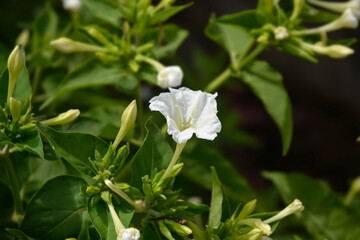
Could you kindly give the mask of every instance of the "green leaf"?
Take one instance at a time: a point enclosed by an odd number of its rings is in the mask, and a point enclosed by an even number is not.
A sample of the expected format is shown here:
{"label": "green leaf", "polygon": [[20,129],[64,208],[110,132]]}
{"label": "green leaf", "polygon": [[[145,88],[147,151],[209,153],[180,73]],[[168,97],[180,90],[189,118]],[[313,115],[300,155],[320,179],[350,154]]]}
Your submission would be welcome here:
{"label": "green leaf", "polygon": [[[112,239],[116,239],[116,234],[114,224],[110,213],[107,207],[105,202],[101,200],[96,203],[91,203],[91,199],[88,202],[88,213],[90,218],[96,229],[100,235],[102,240]],[[118,204],[114,201],[114,206],[121,221],[124,226],[128,227],[133,216],[134,212],[134,208],[126,202],[122,200],[120,204]]]}
{"label": "green leaf", "polygon": [[238,65],[238,57],[246,53],[251,46],[254,40],[250,33],[244,28],[240,26],[231,24],[223,23],[216,20],[211,20],[206,28],[206,32],[207,36],[215,42],[222,46],[229,54],[233,65],[236,66]]}
{"label": "green leaf", "polygon": [[281,50],[293,55],[307,60],[311,62],[316,63],[318,62],[316,58],[315,58],[306,51],[300,47],[290,41],[282,41],[277,47]]}
{"label": "green leaf", "polygon": [[91,240],[89,233],[89,224],[87,219],[84,219],[82,223],[82,226],[79,234],[77,238],[77,240]]}
{"label": "green leaf", "polygon": [[283,154],[285,155],[289,149],[292,137],[292,113],[290,100],[282,81],[282,76],[266,62],[262,61],[254,61],[246,67],[242,73],[241,78],[252,90],[257,97],[262,101],[266,109],[275,122],[280,131],[283,144]]}
{"label": "green leaf", "polygon": [[189,142],[186,147],[180,159],[185,163],[181,173],[189,179],[203,187],[211,190],[212,186],[212,173],[209,166],[213,166],[217,169],[219,177],[222,179],[223,188],[229,198],[237,202],[247,202],[257,197],[254,191],[243,177],[236,171],[234,166],[216,150],[204,144],[197,144]]}
{"label": "green leaf", "polygon": [[211,167],[212,173],[212,189],[211,200],[209,216],[209,224],[207,224],[211,227],[216,228],[220,225],[222,214],[223,195],[222,186],[220,181],[217,175],[216,171],[214,167]]}
{"label": "green leaf", "polygon": [[62,240],[66,238],[76,236],[79,232],[81,228],[82,218],[82,212],[86,210],[86,205],[85,198],[80,195],[80,188],[87,183],[80,178],[69,176],[61,176],[48,181],[34,196],[27,207],[24,218],[19,229],[31,237],[38,239],[43,239]]}
{"label": "green leaf", "polygon": [[27,151],[32,153],[42,158],[44,158],[43,146],[39,131],[38,133],[37,131],[36,133],[30,136],[28,136],[24,138],[22,138],[20,143],[15,143],[15,144],[19,149]]}
{"label": "green leaf", "polygon": [[318,24],[331,22],[332,21],[338,18],[339,18],[339,14],[337,14],[327,11],[315,8],[311,6],[307,5],[305,5],[299,17],[300,18],[305,22],[314,23],[318,23]]}
{"label": "green leaf", "polygon": [[171,160],[173,153],[171,148],[164,138],[164,137],[160,129],[149,119],[146,124],[146,128],[148,132],[146,137],[142,146],[135,155],[132,161],[132,166],[131,164],[132,172],[132,178],[131,182],[132,186],[142,189],[142,182],[141,178],[146,175],[150,175],[153,169],[161,170],[167,168]]}
{"label": "green leaf", "polygon": [[18,229],[11,229],[7,228],[6,231],[16,238],[18,240],[32,240],[34,239],[27,236],[27,235]]}
{"label": "green leaf", "polygon": [[174,239],[170,231],[167,227],[163,222],[164,221],[158,221],[157,223],[159,227],[160,232],[161,230],[162,235],[166,237],[166,239],[171,240],[175,240],[175,237]]}
{"label": "green leaf", "polygon": [[8,85],[9,77],[8,69],[6,68],[2,73],[0,77],[0,106],[4,107],[7,100]]}
{"label": "green leaf", "polygon": [[339,240],[345,240],[360,239],[360,228],[357,226],[360,221],[360,214],[352,208],[345,206],[342,200],[324,183],[315,180],[300,174],[288,174],[277,172],[267,172],[263,175],[272,181],[276,186],[285,203],[289,204],[296,198],[302,201],[305,209],[301,215],[301,219],[310,233],[318,239]]}
{"label": "green leaf", "polygon": [[99,138],[95,137],[95,136],[83,133],[68,133],[60,132],[39,123],[38,122],[38,127],[41,132],[46,136],[50,143],[55,149],[56,152],[67,161],[76,169],[87,176],[91,177],[97,174],[92,168],[89,162],[89,158],[95,159],[94,154],[96,149],[104,156],[108,149],[108,144]]}
{"label": "green leaf", "polygon": [[187,8],[193,4],[194,3],[189,3],[184,5],[178,6],[174,6],[167,8],[162,11],[158,12],[151,18],[150,23],[152,25],[158,24],[164,22],[174,15],[183,10]]}
{"label": "green leaf", "polygon": [[216,21],[227,24],[237,25],[242,27],[250,31],[251,30],[257,28],[261,28],[264,23],[262,17],[258,14],[256,10],[246,10],[248,11],[244,11],[237,13],[223,16],[217,19]]}
{"label": "green leaf", "polygon": [[116,27],[120,28],[122,27],[122,23],[121,21],[122,15],[119,9],[113,6],[109,3],[107,1],[89,0],[82,0],[83,3],[90,11],[95,17],[100,19]]}
{"label": "green leaf", "polygon": [[81,88],[85,88],[97,86],[114,85],[119,89],[125,92],[130,93],[135,90],[138,83],[138,79],[132,74],[122,66],[111,66],[105,65],[101,63],[95,59],[92,59],[82,65],[66,76],[55,93],[46,100],[41,107],[41,109],[46,107],[56,99],[63,95],[73,91]]}

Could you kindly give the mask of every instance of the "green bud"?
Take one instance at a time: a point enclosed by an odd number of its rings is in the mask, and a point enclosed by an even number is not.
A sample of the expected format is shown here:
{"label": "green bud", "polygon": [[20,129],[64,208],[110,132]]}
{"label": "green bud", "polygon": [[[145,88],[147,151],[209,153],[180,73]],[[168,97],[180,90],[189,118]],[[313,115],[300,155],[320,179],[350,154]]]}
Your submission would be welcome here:
{"label": "green bud", "polygon": [[167,225],[174,231],[182,237],[186,237],[191,234],[192,234],[192,230],[188,227],[185,225],[180,224],[175,222],[171,220],[166,220],[163,222]]}
{"label": "green bud", "polygon": [[108,204],[112,204],[111,193],[108,191],[104,191],[102,192],[101,193],[101,198]]}
{"label": "green bud", "polygon": [[136,100],[133,100],[124,111],[122,115],[121,122],[121,126],[116,138],[113,144],[113,148],[116,148],[121,141],[132,126],[135,122],[137,114],[137,109]]}
{"label": "green bud", "polygon": [[138,72],[140,67],[138,63],[136,61],[132,60],[131,59],[128,63],[128,64],[130,68],[133,72]]}
{"label": "green bud", "polygon": [[247,202],[241,211],[236,219],[241,219],[246,217],[253,212],[256,206],[257,202],[257,200],[255,199],[251,201]]}
{"label": "green bud", "polygon": [[105,52],[109,51],[106,48],[94,45],[81,42],[75,41],[71,39],[63,37],[52,41],[49,43],[53,46],[59,51],[63,53],[85,52]]}
{"label": "green bud", "polygon": [[95,39],[101,43],[105,45],[109,45],[112,46],[112,43],[98,30],[94,27],[88,26],[90,27],[85,27],[86,32]]}
{"label": "green bud", "polygon": [[72,109],[58,115],[58,116],[47,120],[41,121],[42,124],[50,126],[55,125],[63,125],[69,123],[73,121],[79,116],[80,112],[78,109]]}
{"label": "green bud", "polygon": [[178,163],[180,164],[176,164],[171,171],[169,175],[169,177],[175,178],[181,171],[184,164],[182,163]]}
{"label": "green bud", "polygon": [[252,230],[251,231],[244,235],[244,239],[251,240],[259,240],[263,239],[263,231],[260,229],[256,228]]}
{"label": "green bud", "polygon": [[24,47],[28,44],[30,36],[30,32],[29,29],[24,29],[19,35],[16,40],[16,45],[22,45]]}
{"label": "green bud", "polygon": [[10,109],[12,116],[13,122],[17,122],[20,118],[21,114],[21,102],[16,100],[15,98],[11,97],[10,98]]}
{"label": "green bud", "polygon": [[8,66],[9,76],[9,80],[8,91],[7,100],[9,103],[10,99],[10,98],[13,94],[17,79],[22,69],[23,65],[23,57],[20,49],[19,46],[16,46],[9,56],[7,66]]}
{"label": "green bud", "polygon": [[134,207],[136,212],[144,212],[144,211],[146,207],[146,205],[144,201],[140,199],[136,200],[134,202]]}
{"label": "green bud", "polygon": [[100,189],[98,187],[94,186],[87,186],[86,191],[87,196],[89,196],[89,197],[94,195],[100,192]]}
{"label": "green bud", "polygon": [[117,62],[121,59],[117,56],[113,55],[102,52],[96,52],[95,55],[97,58],[103,62],[107,63],[112,62]]}
{"label": "green bud", "polygon": [[272,233],[271,230],[271,228],[269,224],[265,223],[259,219],[251,218],[247,218],[245,219],[241,219],[236,222],[236,223],[238,226],[242,225],[246,225],[252,227],[256,229],[260,229],[262,232],[268,236]]}
{"label": "green bud", "polygon": [[172,239],[174,240],[170,231],[164,223],[164,221],[158,221],[157,223],[159,227],[159,229],[161,232],[166,238],[171,240]]}

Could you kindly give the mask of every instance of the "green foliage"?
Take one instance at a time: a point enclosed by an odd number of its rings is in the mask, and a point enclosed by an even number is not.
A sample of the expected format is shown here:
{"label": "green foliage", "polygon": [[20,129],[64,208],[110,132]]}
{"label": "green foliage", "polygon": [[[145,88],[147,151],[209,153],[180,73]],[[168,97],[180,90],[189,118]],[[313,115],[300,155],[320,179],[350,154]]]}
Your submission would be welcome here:
{"label": "green foliage", "polygon": [[48,181],[34,196],[31,200],[28,206],[23,220],[20,226],[20,230],[32,237],[38,239],[63,239],[71,237],[78,234],[80,230],[82,221],[82,212],[86,210],[86,205],[85,198],[80,195],[80,188],[85,184],[85,181],[79,178],[68,176],[61,176]]}

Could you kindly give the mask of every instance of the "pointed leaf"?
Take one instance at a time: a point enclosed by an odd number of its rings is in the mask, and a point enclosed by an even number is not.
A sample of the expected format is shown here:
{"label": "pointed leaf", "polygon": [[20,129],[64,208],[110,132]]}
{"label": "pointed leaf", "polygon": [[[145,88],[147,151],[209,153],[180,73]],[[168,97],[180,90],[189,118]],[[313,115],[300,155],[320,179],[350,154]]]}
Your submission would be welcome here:
{"label": "pointed leaf", "polygon": [[119,9],[113,6],[109,3],[105,1],[91,0],[82,0],[83,4],[87,7],[88,7],[91,13],[96,17],[116,27],[120,28],[122,27],[121,22],[122,14],[121,14]]}
{"label": "pointed leaf", "polygon": [[222,216],[222,209],[224,194],[223,196],[222,186],[220,181],[217,175],[216,171],[214,167],[211,167],[212,173],[212,189],[211,200],[209,216],[209,224],[208,224],[210,227],[217,228],[220,224]]}

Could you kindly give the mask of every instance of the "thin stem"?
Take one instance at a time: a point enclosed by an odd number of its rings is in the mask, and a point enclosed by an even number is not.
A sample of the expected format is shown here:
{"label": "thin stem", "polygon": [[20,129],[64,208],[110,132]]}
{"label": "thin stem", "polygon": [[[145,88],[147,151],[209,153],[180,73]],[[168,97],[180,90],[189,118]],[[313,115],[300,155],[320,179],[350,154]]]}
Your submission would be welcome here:
{"label": "thin stem", "polygon": [[111,181],[107,179],[106,181],[105,179],[105,184],[114,192],[124,199],[125,200],[131,205],[135,207],[135,202],[130,198],[129,197],[127,194],[114,185]]}
{"label": "thin stem", "polygon": [[178,143],[175,150],[174,154],[170,163],[163,176],[162,175],[162,179],[165,179],[170,173],[177,161],[180,155],[186,144],[187,143]]}
{"label": "thin stem", "polygon": [[42,68],[40,67],[36,67],[34,71],[34,78],[32,86],[33,97],[36,96],[40,81],[42,70]]}
{"label": "thin stem", "polygon": [[15,214],[18,215],[22,215],[24,212],[21,198],[20,194],[20,190],[18,182],[14,168],[11,161],[9,157],[9,147],[7,144],[2,151],[0,153],[1,158],[4,160],[5,165],[6,169],[10,182],[10,183],[12,190],[12,197],[13,195]]}
{"label": "thin stem", "polygon": [[[228,80],[231,76],[231,69],[229,68],[227,68],[217,77],[211,82],[210,83],[205,89],[206,92],[213,92],[217,89]],[[241,61],[240,60],[238,67],[237,66],[236,70],[239,71],[250,62],[260,54],[264,50],[266,46],[262,44],[259,44],[250,54]]]}
{"label": "thin stem", "polygon": [[138,105],[138,116],[140,128],[140,136],[141,142],[144,139],[145,135],[145,126],[144,115],[143,104],[141,96],[141,85],[139,82],[136,93],[136,97]]}

